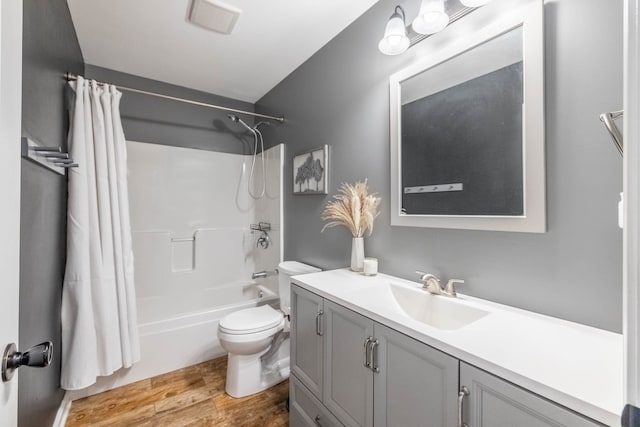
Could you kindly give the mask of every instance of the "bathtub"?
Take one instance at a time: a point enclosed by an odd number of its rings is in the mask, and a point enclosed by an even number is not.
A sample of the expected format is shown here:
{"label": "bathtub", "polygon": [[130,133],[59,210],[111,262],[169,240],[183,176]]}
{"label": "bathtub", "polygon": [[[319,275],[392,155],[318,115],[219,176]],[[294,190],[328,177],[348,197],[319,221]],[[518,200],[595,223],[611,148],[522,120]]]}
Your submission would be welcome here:
{"label": "bathtub", "polygon": [[252,282],[242,282],[208,289],[197,292],[187,293],[171,296],[139,298],[137,303],[138,309],[138,324],[141,337],[219,320],[227,314],[234,311],[267,303],[273,304],[277,302],[277,296],[268,287]]}
{"label": "bathtub", "polygon": [[[141,351],[141,360],[129,369],[122,369],[108,377],[100,377],[94,385],[86,389],[73,392],[72,401],[81,398],[212,359],[226,354],[217,337],[218,322],[227,314],[243,309],[268,304],[278,308],[279,300],[277,296],[269,287],[250,282],[245,282],[208,289],[189,295],[182,295],[178,298],[142,298],[138,300],[138,317]],[[193,311],[183,312],[182,307],[189,307]]]}

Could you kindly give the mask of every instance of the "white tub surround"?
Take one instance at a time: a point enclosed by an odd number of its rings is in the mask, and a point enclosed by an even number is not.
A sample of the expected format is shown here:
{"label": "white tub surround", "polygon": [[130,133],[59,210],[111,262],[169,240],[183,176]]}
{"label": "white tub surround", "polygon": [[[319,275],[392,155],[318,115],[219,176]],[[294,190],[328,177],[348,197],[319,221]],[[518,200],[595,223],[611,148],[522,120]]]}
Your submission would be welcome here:
{"label": "white tub surround", "polygon": [[[137,302],[141,352],[141,363],[98,380],[97,384],[73,395],[73,400],[225,355],[217,336],[218,322],[229,313],[263,304],[277,305],[277,276],[272,274],[263,279],[251,280],[252,273],[264,270],[273,272],[281,260],[281,227],[282,145],[274,147],[265,152],[267,175],[266,195],[258,201],[248,196],[247,185],[251,156],[200,150],[127,141],[130,202]],[[260,234],[251,231],[250,226],[261,221],[271,223],[269,249],[255,247]],[[257,162],[255,175],[262,176],[261,162]]]}
{"label": "white tub surround", "polygon": [[623,360],[622,335],[458,294],[458,302],[469,307],[487,311],[490,313],[458,329],[440,329],[411,318],[401,313],[391,294],[380,291],[391,283],[401,287],[420,288],[421,284],[382,274],[370,278],[344,269],[292,277],[292,281],[301,287],[442,351],[454,357],[491,373],[568,408],[607,425],[619,427],[623,401]]}
{"label": "white tub surround", "polygon": [[[212,310],[243,299],[239,294],[244,286],[253,282],[250,276],[257,271],[274,271],[281,259],[281,193],[282,145],[274,147],[265,152],[267,182],[265,198],[255,200],[246,192],[251,156],[158,145],[128,141],[132,224],[136,274],[136,287],[141,324]],[[260,234],[251,230],[251,225],[263,221],[271,224],[269,249],[255,247]],[[277,288],[276,277],[272,275],[257,282],[275,292]],[[256,162],[256,175],[262,177],[262,162]]]}

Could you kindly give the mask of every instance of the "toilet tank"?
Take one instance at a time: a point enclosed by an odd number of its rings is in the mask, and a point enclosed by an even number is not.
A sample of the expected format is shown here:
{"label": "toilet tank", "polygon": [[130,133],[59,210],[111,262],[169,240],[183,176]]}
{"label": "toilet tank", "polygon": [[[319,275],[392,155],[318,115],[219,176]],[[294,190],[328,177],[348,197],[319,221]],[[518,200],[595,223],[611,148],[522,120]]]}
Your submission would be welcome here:
{"label": "toilet tank", "polygon": [[295,261],[285,261],[280,263],[278,267],[279,277],[278,279],[279,283],[279,293],[281,310],[287,317],[290,313],[290,277],[295,275],[312,273],[322,271],[321,269],[316,267]]}

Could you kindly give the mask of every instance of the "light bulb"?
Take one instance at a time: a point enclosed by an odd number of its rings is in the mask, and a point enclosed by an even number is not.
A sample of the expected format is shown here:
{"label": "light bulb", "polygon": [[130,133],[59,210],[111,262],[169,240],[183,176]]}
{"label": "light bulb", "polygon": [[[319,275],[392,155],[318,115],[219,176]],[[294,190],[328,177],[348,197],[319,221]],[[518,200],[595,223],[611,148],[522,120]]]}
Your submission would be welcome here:
{"label": "light bulb", "polygon": [[395,12],[390,18],[386,26],[384,35],[378,46],[379,50],[384,54],[389,55],[396,55],[402,53],[408,49],[410,42],[407,36],[404,18],[404,12],[401,7],[397,6]]}
{"label": "light bulb", "polygon": [[412,27],[415,32],[421,34],[433,34],[443,30],[449,24],[449,17],[444,8],[444,0],[423,0],[421,4],[419,13],[412,23]]}
{"label": "light bulb", "polygon": [[404,37],[395,35],[393,36],[391,36],[387,37],[387,42],[392,46],[396,46],[400,45]]}
{"label": "light bulb", "polygon": [[464,6],[469,7],[477,7],[482,6],[490,2],[492,0],[460,0],[460,1]]}

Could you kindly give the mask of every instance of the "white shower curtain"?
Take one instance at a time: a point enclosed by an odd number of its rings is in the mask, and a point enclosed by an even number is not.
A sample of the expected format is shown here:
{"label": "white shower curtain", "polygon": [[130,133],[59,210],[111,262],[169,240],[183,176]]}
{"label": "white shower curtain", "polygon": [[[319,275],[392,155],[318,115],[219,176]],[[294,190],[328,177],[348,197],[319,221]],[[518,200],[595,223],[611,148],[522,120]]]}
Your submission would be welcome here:
{"label": "white shower curtain", "polygon": [[97,376],[109,375],[123,367],[129,367],[140,358],[133,270],[133,259],[127,185],[126,147],[119,110],[121,94],[113,86],[105,85],[101,87],[94,81],[89,82],[80,77],[71,86],[76,91],[69,133],[69,153],[80,167],[69,169],[67,229],[67,255],[62,304],[62,361],[61,384],[63,389],[72,390],[84,388],[94,383]]}

